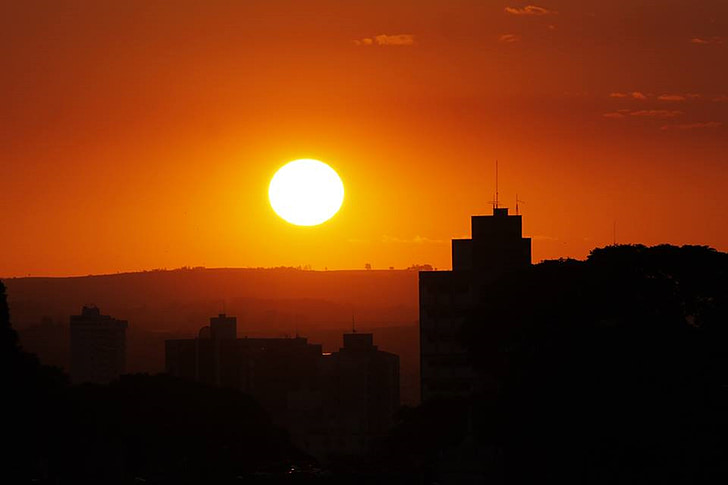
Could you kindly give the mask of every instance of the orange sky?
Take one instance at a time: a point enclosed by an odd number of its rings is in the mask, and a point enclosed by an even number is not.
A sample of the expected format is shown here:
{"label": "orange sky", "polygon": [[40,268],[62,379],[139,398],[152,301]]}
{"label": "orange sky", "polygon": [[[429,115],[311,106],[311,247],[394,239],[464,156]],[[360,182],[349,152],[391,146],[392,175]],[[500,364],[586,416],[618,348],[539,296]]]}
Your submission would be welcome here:
{"label": "orange sky", "polygon": [[[533,237],[533,258],[584,257],[592,247],[611,243],[616,220],[618,242],[705,244],[728,251],[728,23],[728,1],[555,0],[542,3],[451,0],[370,1],[25,1],[4,1],[0,7],[0,239],[0,276],[71,275],[189,266],[238,267],[311,265],[315,269],[406,267],[415,263],[450,268],[449,239],[469,235],[469,215],[489,212],[494,186],[494,159],[500,160],[500,194],[508,206],[521,197],[525,236]],[[347,193],[341,212],[323,226],[304,228],[289,225],[274,215],[267,201],[267,184],[278,166],[296,158],[316,158],[331,164],[343,178]]]}

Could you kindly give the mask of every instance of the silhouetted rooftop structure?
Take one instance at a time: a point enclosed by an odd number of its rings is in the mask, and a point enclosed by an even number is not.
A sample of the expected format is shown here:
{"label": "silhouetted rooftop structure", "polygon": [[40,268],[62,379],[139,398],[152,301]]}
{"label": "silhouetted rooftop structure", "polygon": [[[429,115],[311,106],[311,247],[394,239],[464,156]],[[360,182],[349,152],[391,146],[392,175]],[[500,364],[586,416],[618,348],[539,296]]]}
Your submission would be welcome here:
{"label": "silhouetted rooftop structure", "polygon": [[343,337],[344,346],[340,351],[353,351],[360,350],[367,351],[372,350],[376,351],[377,347],[373,343],[373,334],[367,333],[345,333]]}
{"label": "silhouetted rooftop structure", "polygon": [[460,334],[464,320],[477,299],[482,287],[506,272],[524,268],[531,264],[531,239],[522,237],[522,216],[508,214],[508,208],[494,207],[492,216],[476,215],[471,218],[471,239],[453,239],[452,244],[452,271],[422,271],[419,276],[421,381],[421,396],[423,401],[437,396],[450,397],[465,397],[473,392],[475,384],[475,374],[468,360],[467,352],[460,342]]}
{"label": "silhouetted rooftop structure", "polygon": [[531,238],[522,238],[522,215],[508,215],[508,208],[494,208],[491,216],[476,215],[471,217],[471,239],[452,239],[452,263],[453,271],[475,271],[491,274],[496,274],[501,272],[524,267],[531,263]]}

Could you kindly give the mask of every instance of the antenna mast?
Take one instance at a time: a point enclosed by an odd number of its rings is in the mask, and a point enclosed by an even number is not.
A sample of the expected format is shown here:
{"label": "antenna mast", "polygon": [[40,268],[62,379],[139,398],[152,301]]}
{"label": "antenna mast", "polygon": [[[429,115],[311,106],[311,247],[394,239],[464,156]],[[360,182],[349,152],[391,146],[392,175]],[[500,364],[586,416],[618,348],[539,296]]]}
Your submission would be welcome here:
{"label": "antenna mast", "polygon": [[498,161],[496,158],[495,164],[495,168],[496,172],[495,177],[496,175],[495,181],[496,179],[496,190],[494,208],[499,208],[499,200],[498,179]]}

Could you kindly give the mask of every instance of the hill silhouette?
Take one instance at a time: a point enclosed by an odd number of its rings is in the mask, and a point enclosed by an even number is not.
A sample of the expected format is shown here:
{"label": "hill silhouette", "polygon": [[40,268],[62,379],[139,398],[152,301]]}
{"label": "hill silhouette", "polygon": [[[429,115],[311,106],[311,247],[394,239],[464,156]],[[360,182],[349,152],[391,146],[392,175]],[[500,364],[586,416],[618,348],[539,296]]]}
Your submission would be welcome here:
{"label": "hill silhouette", "polygon": [[196,268],[109,275],[61,278],[13,278],[5,280],[16,328],[37,324],[46,315],[55,319],[76,312],[84,304],[93,303],[111,314],[134,323],[136,327],[158,331],[196,331],[210,316],[223,311],[237,315],[243,332],[295,333],[297,327],[325,328],[350,324],[353,314],[358,321],[374,324],[409,323],[416,321],[418,308],[417,272],[404,270],[336,271],[310,271],[287,268],[265,269],[212,269]]}
{"label": "hill silhouette", "polygon": [[60,278],[12,278],[6,280],[14,327],[19,331],[22,347],[38,355],[44,364],[68,368],[68,320],[70,315],[78,313],[83,305],[95,304],[106,313],[129,322],[127,333],[127,372],[164,372],[164,339],[194,337],[212,316],[224,311],[238,318],[240,335],[274,337],[293,336],[297,333],[323,345],[325,351],[337,351],[342,345],[342,333],[351,330],[353,316],[360,331],[373,331],[378,348],[401,355],[402,401],[413,404],[419,401],[418,291],[416,270],[316,271],[289,268],[256,269],[214,269],[194,268],[108,275]]}
{"label": "hill silhouette", "polygon": [[195,332],[210,316],[224,311],[237,316],[242,332],[266,332],[270,334],[294,334],[296,330],[349,327],[353,316],[360,322],[379,326],[394,323],[411,323],[417,321],[417,272],[403,270],[373,271],[308,271],[289,268],[265,269],[210,269],[199,268],[65,278],[13,278],[5,280],[16,329],[38,324],[45,316],[63,322],[83,305],[93,303],[108,313],[133,323],[136,328],[153,331]]}

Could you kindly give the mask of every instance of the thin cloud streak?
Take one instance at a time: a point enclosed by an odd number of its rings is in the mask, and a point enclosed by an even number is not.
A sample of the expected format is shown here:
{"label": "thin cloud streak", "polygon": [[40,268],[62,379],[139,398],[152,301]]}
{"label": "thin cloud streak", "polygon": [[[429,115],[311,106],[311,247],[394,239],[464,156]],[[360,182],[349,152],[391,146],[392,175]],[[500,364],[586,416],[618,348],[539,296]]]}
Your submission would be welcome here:
{"label": "thin cloud streak", "polygon": [[415,37],[413,34],[396,34],[392,35],[386,34],[380,34],[373,37],[360,39],[354,41],[355,45],[360,46],[412,46],[416,44]]}
{"label": "thin cloud streak", "polygon": [[645,100],[649,97],[643,93],[639,91],[634,91],[630,93],[614,92],[610,93],[609,97],[616,98],[630,98],[640,100]]}
{"label": "thin cloud streak", "polygon": [[558,12],[550,9],[538,6],[532,5],[528,5],[524,7],[507,7],[503,10],[507,13],[511,15],[522,16],[541,16],[557,14]]}
{"label": "thin cloud streak", "polygon": [[657,99],[663,101],[673,101],[680,102],[690,100],[701,99],[702,95],[694,93],[687,93],[685,94],[664,94],[660,95]]}
{"label": "thin cloud streak", "polygon": [[628,115],[638,117],[661,118],[673,118],[679,116],[683,114],[683,112],[678,110],[671,110],[653,109],[651,110],[645,110],[631,111]]}
{"label": "thin cloud streak", "polygon": [[681,111],[677,110],[651,109],[653,110],[635,110],[624,109],[614,112],[604,113],[602,116],[606,118],[617,119],[623,119],[628,117],[651,118],[665,119],[678,117],[685,113]]}
{"label": "thin cloud streak", "polygon": [[513,43],[517,42],[521,40],[520,36],[516,34],[504,34],[499,37],[498,41],[501,43]]}
{"label": "thin cloud streak", "polygon": [[723,38],[718,36],[715,36],[707,38],[697,37],[691,38],[689,42],[696,45],[716,45],[723,44],[724,42]]}

